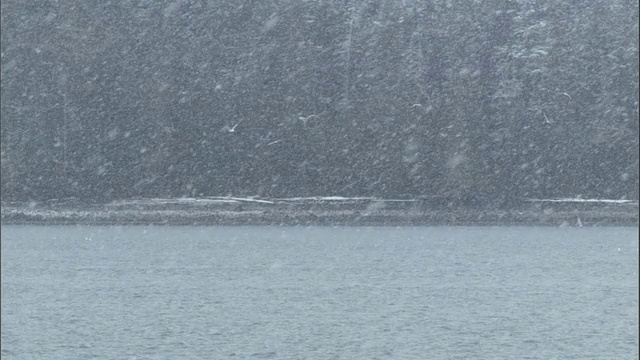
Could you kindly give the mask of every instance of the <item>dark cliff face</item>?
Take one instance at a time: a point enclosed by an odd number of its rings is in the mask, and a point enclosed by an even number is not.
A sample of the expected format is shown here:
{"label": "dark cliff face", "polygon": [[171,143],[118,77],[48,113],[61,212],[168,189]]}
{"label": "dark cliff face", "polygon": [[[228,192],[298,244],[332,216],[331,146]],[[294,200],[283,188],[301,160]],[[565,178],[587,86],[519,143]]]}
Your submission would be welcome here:
{"label": "dark cliff face", "polygon": [[43,200],[73,197],[83,202],[107,203],[115,199],[223,195],[277,197],[330,195],[396,198],[442,197],[444,204],[475,209],[515,207],[524,198],[582,197],[587,198],[638,199],[638,3],[618,0],[605,4],[597,1],[569,2],[488,1],[470,3],[347,1],[311,2],[285,1],[244,4],[227,1],[193,2],[156,1],[147,3],[78,3],[70,0],[35,5],[15,0],[2,2],[2,200]]}

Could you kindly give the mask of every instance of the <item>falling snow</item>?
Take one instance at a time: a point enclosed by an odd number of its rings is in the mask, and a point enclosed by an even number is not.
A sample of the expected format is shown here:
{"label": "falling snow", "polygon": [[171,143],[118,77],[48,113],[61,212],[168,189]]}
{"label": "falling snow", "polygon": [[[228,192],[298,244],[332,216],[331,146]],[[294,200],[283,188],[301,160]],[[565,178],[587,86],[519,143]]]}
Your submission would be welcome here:
{"label": "falling snow", "polygon": [[[619,0],[606,2],[589,0],[576,4],[555,1],[461,2],[292,1],[260,2],[250,5],[224,1],[195,2],[183,0],[101,3],[88,6],[67,0],[32,6],[10,1],[2,7],[2,204],[52,201],[72,198],[83,204],[108,204],[149,199],[237,202],[266,204],[274,199],[315,199],[326,204],[356,199],[436,199],[449,208],[500,211],[530,206],[559,206],[556,202],[616,204],[638,203],[638,3]],[[370,215],[390,211],[390,205],[361,205]]]}

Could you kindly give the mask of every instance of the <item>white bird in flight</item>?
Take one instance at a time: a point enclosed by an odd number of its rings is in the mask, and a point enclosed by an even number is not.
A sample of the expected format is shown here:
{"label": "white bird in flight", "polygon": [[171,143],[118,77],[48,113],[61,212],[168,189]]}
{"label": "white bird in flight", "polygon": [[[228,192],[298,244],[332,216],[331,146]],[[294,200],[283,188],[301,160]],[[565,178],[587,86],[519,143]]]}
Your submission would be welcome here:
{"label": "white bird in flight", "polygon": [[224,126],[223,129],[231,133],[235,132],[236,127],[240,124],[238,123],[236,124],[232,127],[230,127],[227,125]]}
{"label": "white bird in flight", "polygon": [[306,117],[302,116],[300,116],[297,118],[303,122],[305,126],[307,125],[307,121],[312,118],[319,118],[319,115],[313,114]]}

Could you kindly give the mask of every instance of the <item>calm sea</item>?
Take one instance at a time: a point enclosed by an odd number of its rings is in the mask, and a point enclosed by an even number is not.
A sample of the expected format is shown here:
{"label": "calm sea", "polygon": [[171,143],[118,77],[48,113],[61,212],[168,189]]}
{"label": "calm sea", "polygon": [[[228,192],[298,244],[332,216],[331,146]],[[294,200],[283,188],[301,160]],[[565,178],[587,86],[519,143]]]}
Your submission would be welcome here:
{"label": "calm sea", "polygon": [[6,226],[2,228],[2,253],[1,354],[3,359],[450,359],[638,359],[638,228],[459,227],[343,228],[315,227],[94,227]]}

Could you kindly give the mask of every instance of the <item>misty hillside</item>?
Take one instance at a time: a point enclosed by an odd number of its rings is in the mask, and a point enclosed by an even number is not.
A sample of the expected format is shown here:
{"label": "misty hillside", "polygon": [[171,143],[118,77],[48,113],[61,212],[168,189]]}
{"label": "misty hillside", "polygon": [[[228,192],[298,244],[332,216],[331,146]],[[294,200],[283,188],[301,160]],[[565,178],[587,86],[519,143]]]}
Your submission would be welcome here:
{"label": "misty hillside", "polygon": [[1,36],[2,201],[39,201],[72,197],[88,203],[129,199],[227,196],[277,198],[323,196],[368,197],[406,199],[443,197],[467,205],[507,207],[524,199],[582,198],[638,200],[638,2],[625,0],[554,1],[550,0],[428,1],[306,1],[286,0],[264,1],[31,1],[3,0]]}

